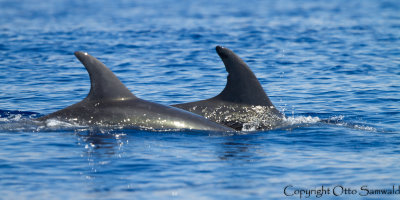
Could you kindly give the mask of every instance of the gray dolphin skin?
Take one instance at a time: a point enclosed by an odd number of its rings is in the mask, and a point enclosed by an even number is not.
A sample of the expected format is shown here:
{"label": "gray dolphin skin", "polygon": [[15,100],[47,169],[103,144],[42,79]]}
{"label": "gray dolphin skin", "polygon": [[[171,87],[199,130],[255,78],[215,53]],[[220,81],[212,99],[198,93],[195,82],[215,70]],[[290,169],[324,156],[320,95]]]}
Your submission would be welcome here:
{"label": "gray dolphin skin", "polygon": [[203,116],[212,121],[228,126],[237,130],[242,130],[245,125],[254,126],[258,129],[268,130],[279,126],[282,121],[283,116],[275,107],[270,100],[256,77],[244,61],[228,48],[217,46],[216,50],[223,62],[228,73],[227,83],[223,91],[215,97],[209,99],[188,103],[171,105]]}
{"label": "gray dolphin skin", "polygon": [[176,108],[146,101],[139,98],[132,94],[120,80],[102,63],[94,57],[85,52],[75,52],[75,55],[85,67],[89,74],[91,83],[90,91],[87,97],[81,101],[68,107],[37,119],[40,121],[45,121],[49,119],[53,119],[75,123],[80,125],[99,126],[118,126],[149,129],[154,130],[185,129],[215,131],[235,131],[232,129],[208,120],[201,116]]}

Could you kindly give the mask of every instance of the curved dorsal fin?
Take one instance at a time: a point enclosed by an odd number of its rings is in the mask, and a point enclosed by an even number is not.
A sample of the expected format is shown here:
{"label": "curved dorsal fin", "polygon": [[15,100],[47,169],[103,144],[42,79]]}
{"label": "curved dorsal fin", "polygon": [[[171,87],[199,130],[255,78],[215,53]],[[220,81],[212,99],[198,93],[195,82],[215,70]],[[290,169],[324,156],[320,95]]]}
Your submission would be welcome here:
{"label": "curved dorsal fin", "polygon": [[91,83],[91,88],[89,93],[86,98],[90,100],[112,100],[117,99],[122,100],[127,99],[136,98],[122,82],[117,78],[113,72],[109,69],[101,62],[94,57],[85,52],[76,51],[74,54],[86,68],[89,74]]}
{"label": "curved dorsal fin", "polygon": [[239,57],[232,51],[229,49],[217,45],[216,50],[218,54],[224,63],[226,70],[229,74],[227,78],[227,83],[223,91],[219,95],[209,100],[218,100],[236,103],[252,105],[271,106],[273,105],[269,99],[261,85],[258,80],[254,74],[243,60]]}

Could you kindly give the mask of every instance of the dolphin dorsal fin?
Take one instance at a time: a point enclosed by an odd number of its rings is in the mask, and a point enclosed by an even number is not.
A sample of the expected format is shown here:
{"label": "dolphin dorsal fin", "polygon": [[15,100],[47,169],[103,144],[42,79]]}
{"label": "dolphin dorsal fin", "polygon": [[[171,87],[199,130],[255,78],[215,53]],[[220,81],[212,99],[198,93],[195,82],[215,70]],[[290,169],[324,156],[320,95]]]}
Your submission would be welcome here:
{"label": "dolphin dorsal fin", "polygon": [[116,100],[116,99],[120,100],[136,98],[129,90],[115,75],[111,70],[107,68],[104,64],[94,57],[85,52],[76,51],[75,55],[85,67],[89,73],[91,84],[91,88],[89,93],[86,99],[91,100]]}
{"label": "dolphin dorsal fin", "polygon": [[258,80],[254,74],[243,60],[232,51],[229,49],[217,45],[216,50],[218,54],[224,63],[226,70],[229,74],[227,78],[227,83],[223,91],[219,95],[209,100],[218,100],[230,102],[250,105],[273,106],[267,95]]}

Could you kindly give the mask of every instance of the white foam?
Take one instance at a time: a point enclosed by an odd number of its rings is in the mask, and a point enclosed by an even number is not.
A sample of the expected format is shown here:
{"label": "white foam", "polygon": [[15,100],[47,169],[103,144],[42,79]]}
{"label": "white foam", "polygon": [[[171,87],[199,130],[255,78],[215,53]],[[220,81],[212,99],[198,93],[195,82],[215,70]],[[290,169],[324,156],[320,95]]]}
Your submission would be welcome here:
{"label": "white foam", "polygon": [[15,114],[11,120],[14,121],[19,121],[22,117],[22,115],[20,114],[16,114],[16,116]]}
{"label": "white foam", "polygon": [[7,122],[10,121],[6,118],[0,118],[0,122]]}
{"label": "white foam", "polygon": [[343,120],[344,116],[342,115],[338,115],[340,116],[333,116],[328,119],[331,121],[336,121]]}
{"label": "white foam", "polygon": [[370,131],[374,132],[378,130],[377,129],[373,127],[361,125],[354,125],[354,128],[360,130]]}
{"label": "white foam", "polygon": [[310,124],[319,122],[322,120],[318,117],[306,116],[297,116],[295,117],[284,117],[284,123],[287,123],[288,125],[305,124]]}
{"label": "white foam", "polygon": [[61,121],[54,119],[49,119],[45,121],[46,127],[51,128],[77,128],[82,126],[77,125],[79,124],[64,122],[65,121]]}
{"label": "white foam", "polygon": [[17,114],[13,115],[8,116],[10,117],[4,118],[0,118],[0,122],[5,122],[16,121],[20,121],[22,119],[22,115],[20,114]]}

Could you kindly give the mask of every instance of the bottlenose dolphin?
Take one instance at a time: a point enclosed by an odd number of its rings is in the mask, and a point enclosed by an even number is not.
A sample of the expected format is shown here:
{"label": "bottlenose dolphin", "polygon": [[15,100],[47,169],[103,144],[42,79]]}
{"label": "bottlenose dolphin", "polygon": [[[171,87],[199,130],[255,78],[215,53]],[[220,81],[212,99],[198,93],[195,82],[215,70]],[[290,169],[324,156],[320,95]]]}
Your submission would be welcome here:
{"label": "bottlenose dolphin", "polygon": [[89,74],[91,83],[90,91],[87,97],[81,101],[68,107],[37,119],[40,121],[51,119],[76,123],[80,125],[99,126],[116,126],[140,128],[160,130],[158,129],[187,129],[217,131],[235,131],[232,129],[208,120],[203,117],[184,110],[147,101],[141,99],[132,94],[120,80],[102,63],[94,57],[85,52],[75,52],[75,55],[85,67]]}
{"label": "bottlenose dolphin", "polygon": [[228,126],[237,130],[242,130],[244,125],[254,126],[258,129],[272,129],[280,125],[283,118],[283,115],[277,110],[268,97],[258,80],[254,74],[243,60],[237,56],[234,52],[227,48],[226,48],[217,45],[216,50],[223,62],[228,73],[227,83],[223,91],[215,97],[208,99],[194,102],[172,105],[172,106],[186,110],[203,116],[212,121]]}

